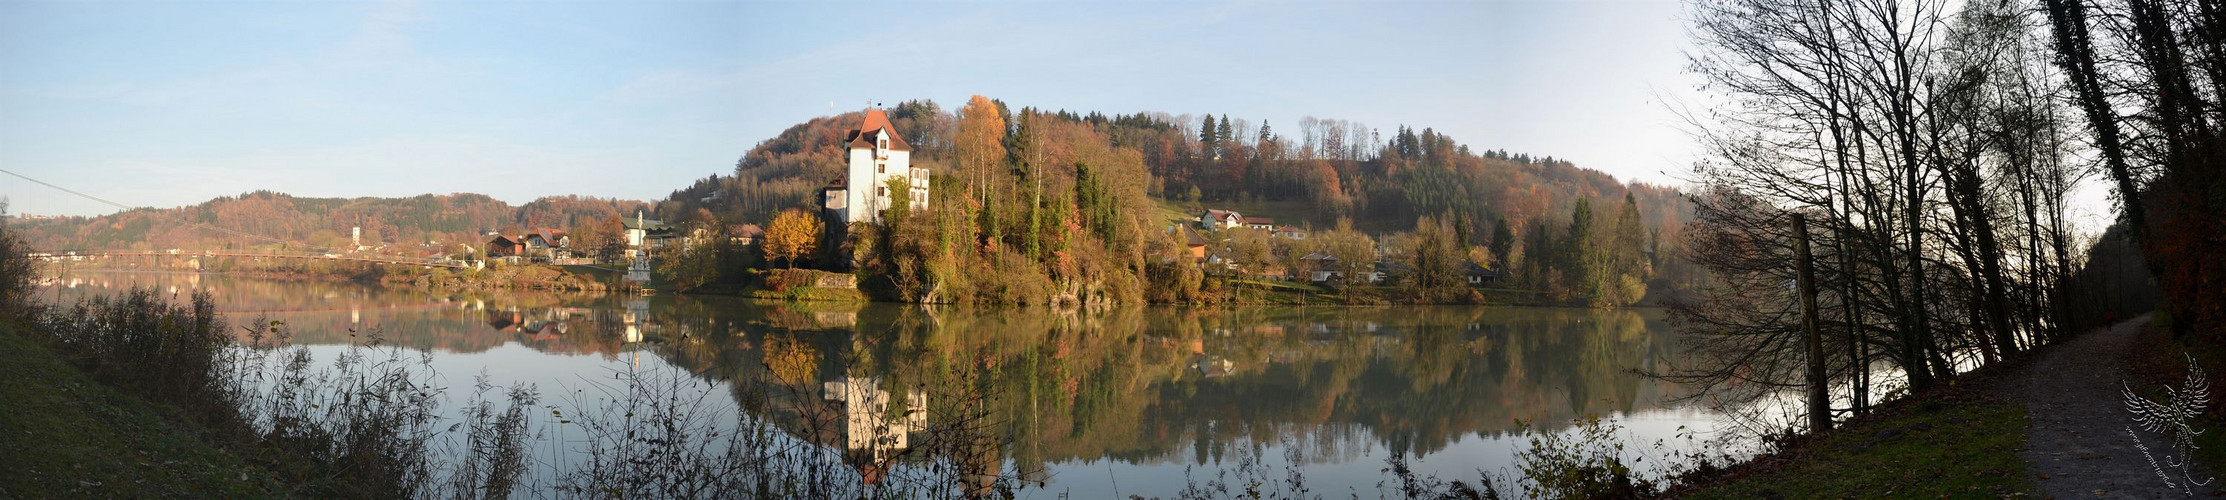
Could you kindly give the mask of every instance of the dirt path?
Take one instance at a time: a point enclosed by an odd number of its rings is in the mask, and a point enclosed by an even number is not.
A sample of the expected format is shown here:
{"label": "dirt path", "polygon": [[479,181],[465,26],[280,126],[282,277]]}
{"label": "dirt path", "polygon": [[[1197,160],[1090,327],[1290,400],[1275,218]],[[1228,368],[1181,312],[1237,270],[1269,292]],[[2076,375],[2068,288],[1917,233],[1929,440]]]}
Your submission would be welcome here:
{"label": "dirt path", "polygon": [[[2127,431],[2134,423],[2121,395],[2123,358],[2139,328],[2150,320],[2146,316],[2116,325],[2108,331],[2093,332],[2054,347],[2027,368],[2023,395],[2031,424],[2025,450],[2021,452],[2036,483],[2036,491],[2044,498],[2191,498],[2190,491],[2169,487]],[[2156,460],[2163,461],[2170,444],[2154,434],[2141,435]],[[2223,494],[2215,480],[2193,491],[2192,497],[2207,498]],[[2187,480],[2173,472],[2172,483],[2184,488]],[[2192,475],[2199,480],[2212,476],[2199,470]]]}

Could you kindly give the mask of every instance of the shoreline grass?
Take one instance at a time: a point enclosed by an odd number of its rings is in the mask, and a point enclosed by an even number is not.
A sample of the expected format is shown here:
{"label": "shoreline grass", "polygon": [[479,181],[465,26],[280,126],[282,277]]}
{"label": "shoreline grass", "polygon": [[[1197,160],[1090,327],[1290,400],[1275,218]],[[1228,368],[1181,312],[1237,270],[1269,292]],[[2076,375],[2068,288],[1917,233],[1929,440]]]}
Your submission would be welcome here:
{"label": "shoreline grass", "polygon": [[233,498],[278,496],[283,489],[273,474],[208,443],[195,429],[174,422],[180,410],[142,400],[103,384],[21,334],[22,325],[0,320],[0,381],[0,401],[7,401],[8,411],[0,411],[0,468],[0,498],[59,497],[118,498],[196,497]]}
{"label": "shoreline grass", "polygon": [[2034,490],[2019,451],[2024,448],[2029,423],[2024,405],[2005,395],[2003,385],[2029,358],[1996,364],[1964,375],[1948,386],[1882,404],[1871,413],[1841,422],[1836,429],[1818,436],[1798,436],[1777,444],[1779,449],[1721,468],[1705,468],[1676,479],[1682,484],[1664,496],[1683,498],[1958,498],[2023,496]]}

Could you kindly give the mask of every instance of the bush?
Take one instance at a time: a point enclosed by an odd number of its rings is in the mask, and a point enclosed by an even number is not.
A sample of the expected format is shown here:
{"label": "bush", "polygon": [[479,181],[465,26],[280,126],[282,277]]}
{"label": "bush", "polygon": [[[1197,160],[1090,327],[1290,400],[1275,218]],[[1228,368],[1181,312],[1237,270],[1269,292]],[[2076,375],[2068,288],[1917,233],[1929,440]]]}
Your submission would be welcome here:
{"label": "bush", "polygon": [[90,298],[63,310],[32,310],[30,335],[101,383],[155,403],[176,407],[185,423],[210,431],[213,444],[297,479],[296,490],[310,497],[374,498],[445,496],[504,497],[522,472],[527,423],[523,411],[537,400],[530,389],[512,388],[508,411],[496,412],[481,394],[467,411],[468,448],[452,454],[466,459],[445,465],[432,453],[439,422],[436,410],[445,389],[436,385],[429,357],[410,358],[399,348],[379,350],[377,336],[345,352],[327,369],[315,371],[307,347],[285,347],[289,338],[280,322],[258,323],[243,330],[245,342],[237,342],[206,292],[196,293],[184,304],[171,303],[152,290],[135,288],[114,295]]}
{"label": "bush", "polygon": [[197,425],[220,425],[239,421],[238,407],[243,395],[229,378],[239,370],[237,353],[227,348],[232,341],[223,334],[228,328],[216,314],[212,297],[205,292],[194,293],[186,306],[167,303],[151,289],[134,289],[111,296],[93,297],[66,309],[33,315],[33,332],[57,353],[99,381],[144,399],[178,406]]}
{"label": "bush", "polygon": [[[6,226],[4,217],[0,217],[0,316],[15,318],[25,318],[33,304],[34,286],[38,276],[38,263],[29,257],[29,246],[15,233]],[[5,203],[0,201],[0,213],[4,213]]]}
{"label": "bush", "polygon": [[1651,482],[1634,478],[1633,472],[1621,459],[1624,446],[1617,435],[1621,427],[1611,422],[1604,422],[1596,416],[1587,416],[1568,434],[1524,430],[1529,438],[1529,447],[1517,454],[1517,468],[1523,477],[1522,486],[1529,498],[1596,499],[1607,498],[1638,498],[1650,495],[1656,488]]}

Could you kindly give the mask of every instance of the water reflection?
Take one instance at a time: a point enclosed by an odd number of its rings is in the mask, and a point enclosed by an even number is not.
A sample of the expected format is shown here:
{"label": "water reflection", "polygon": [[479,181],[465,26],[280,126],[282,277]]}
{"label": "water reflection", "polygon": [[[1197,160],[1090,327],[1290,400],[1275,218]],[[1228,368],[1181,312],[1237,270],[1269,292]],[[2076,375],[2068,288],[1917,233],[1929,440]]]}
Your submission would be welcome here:
{"label": "water reflection", "polygon": [[[930,415],[929,388],[964,386],[981,396],[1008,446],[1003,457],[1037,479],[1084,489],[1106,477],[1104,459],[1130,467],[1121,474],[1168,475],[1164,466],[1214,465],[1267,445],[1308,464],[1357,464],[1375,470],[1381,452],[1400,451],[1425,458],[1420,466],[1467,478],[1478,468],[1500,468],[1518,419],[1551,424],[1586,415],[1655,412],[1678,388],[1632,374],[1674,354],[1675,340],[1654,312],[1488,307],[1302,308],[1205,309],[1154,307],[1091,313],[1042,310],[971,310],[880,304],[774,304],[719,297],[586,295],[494,292],[443,294],[345,284],[270,281],[218,275],[86,272],[60,279],[49,291],[62,299],[135,285],[208,290],[235,322],[264,318],[288,322],[298,343],[340,345],[375,331],[388,343],[454,357],[515,344],[545,357],[586,355],[627,362],[667,364],[719,385],[743,402],[767,393],[818,400],[748,409],[806,441],[843,448],[866,480],[876,480],[909,449]],[[485,357],[489,372],[532,371],[542,357]],[[954,380],[968,365],[982,368],[978,379]],[[1686,412],[1678,423],[1703,423],[1709,417]],[[1426,459],[1439,453],[1454,457],[1434,464]]]}

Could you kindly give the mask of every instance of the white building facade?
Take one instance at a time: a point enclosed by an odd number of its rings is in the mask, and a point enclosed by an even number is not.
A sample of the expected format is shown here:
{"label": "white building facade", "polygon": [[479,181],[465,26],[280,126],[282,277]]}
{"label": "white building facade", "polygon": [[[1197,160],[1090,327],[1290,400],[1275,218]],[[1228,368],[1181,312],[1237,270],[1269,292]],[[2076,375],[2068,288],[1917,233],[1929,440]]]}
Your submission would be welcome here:
{"label": "white building facade", "polygon": [[869,108],[859,129],[850,131],[846,138],[848,165],[845,175],[831,183],[824,191],[824,207],[835,220],[845,224],[856,222],[880,223],[881,211],[891,207],[898,193],[890,193],[889,180],[900,179],[910,192],[910,206],[916,210],[928,207],[930,173],[926,168],[913,168],[908,160],[912,148],[896,132],[883,111]]}

